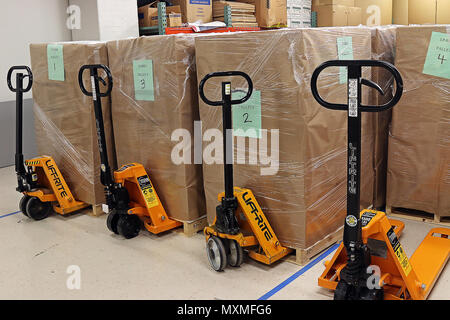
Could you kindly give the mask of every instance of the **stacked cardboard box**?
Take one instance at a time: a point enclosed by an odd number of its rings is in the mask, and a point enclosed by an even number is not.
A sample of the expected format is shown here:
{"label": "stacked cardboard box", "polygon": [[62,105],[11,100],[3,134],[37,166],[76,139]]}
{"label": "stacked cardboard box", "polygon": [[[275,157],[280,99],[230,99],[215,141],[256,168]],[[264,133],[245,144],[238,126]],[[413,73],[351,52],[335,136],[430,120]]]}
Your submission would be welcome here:
{"label": "stacked cardboard box", "polygon": [[233,27],[256,27],[258,26],[255,14],[255,7],[253,4],[231,1],[215,0],[217,1],[213,1],[213,19],[216,21],[224,21],[224,12],[225,6],[229,6],[231,9],[231,19]]}
{"label": "stacked cardboard box", "polygon": [[181,7],[182,19],[182,23],[190,23],[197,22],[206,23],[212,21],[212,0],[173,0],[172,3],[174,5],[178,5]]}
{"label": "stacked cardboard box", "polygon": [[[250,102],[242,106],[233,106],[233,129],[255,129],[256,134],[251,137],[241,137],[246,143],[240,144],[237,136],[234,145],[235,159],[234,172],[235,186],[251,188],[281,243],[290,247],[307,248],[342,227],[346,210],[346,191],[347,113],[325,109],[315,102],[310,89],[311,74],[322,62],[340,57],[339,48],[342,42],[355,59],[371,59],[371,31],[366,28],[330,28],[326,29],[294,29],[244,33],[229,35],[218,35],[196,38],[196,56],[198,80],[213,71],[236,70],[245,72],[253,79],[254,91]],[[363,116],[362,207],[372,205],[373,191],[373,170],[372,166],[373,134],[372,123],[368,117]],[[217,194],[223,190],[223,169],[220,152],[213,161],[202,164],[209,222],[214,218],[217,201]],[[329,101],[345,103],[346,81],[342,77],[341,70],[333,68],[320,77],[319,86],[321,95]],[[210,129],[222,128],[221,109],[209,106],[200,101],[200,116],[204,133]],[[216,81],[212,78],[205,87],[206,96],[213,100],[219,99],[221,92],[220,82],[228,78],[223,78]],[[232,89],[245,89],[245,81],[231,77]],[[217,149],[221,150],[221,137],[215,137]],[[370,78],[370,74],[364,72],[365,77]]]}
{"label": "stacked cardboard box", "polygon": [[250,3],[255,5],[256,17],[259,27],[271,28],[272,27],[287,27],[287,7],[286,0],[239,0],[239,2],[243,2]]}
{"label": "stacked cardboard box", "polygon": [[[153,3],[145,6],[139,7],[138,11],[139,23],[139,27],[149,27],[158,25],[158,15],[157,2]],[[181,10],[180,6],[166,6],[166,11],[167,27],[177,27],[182,25]]]}
{"label": "stacked cardboard box", "polygon": [[313,0],[312,7],[313,11],[317,12],[317,27],[334,26],[356,26],[361,24],[361,18],[362,14],[361,12],[361,8],[355,6],[355,0]]}
{"label": "stacked cardboard box", "polygon": [[391,131],[389,137],[387,203],[388,207],[398,207],[425,211],[442,217],[450,215],[450,116],[450,100],[449,96],[450,80],[450,60],[448,56],[450,49],[449,26],[415,26],[413,27],[399,27],[397,31],[396,54],[395,62],[403,78],[404,86],[403,96],[399,104],[393,108]]}
{"label": "stacked cardboard box", "polygon": [[287,15],[288,27],[292,28],[301,27],[311,27],[311,0],[287,0]]}
{"label": "stacked cardboard box", "polygon": [[393,23],[406,25],[411,24],[450,24],[450,0],[429,0],[425,1],[421,0],[395,0],[393,3]]}
{"label": "stacked cardboard box", "polygon": [[355,6],[361,8],[361,23],[364,25],[371,26],[388,25],[392,24],[392,14],[393,0],[355,0]]}
{"label": "stacked cardboard box", "polygon": [[[85,96],[81,91],[78,82],[78,74],[80,67],[86,64],[108,64],[108,55],[105,43],[87,42],[72,42],[68,43],[30,44],[31,65],[34,77],[33,92],[36,139],[39,154],[53,157],[76,199],[91,204],[97,204],[104,203],[104,194],[103,187],[100,181],[100,162],[92,100],[92,97]],[[115,155],[111,119],[109,98],[102,98],[102,106],[109,159],[111,167],[115,169]],[[89,77],[86,77],[85,87],[90,88]]]}
{"label": "stacked cardboard box", "polygon": [[114,87],[112,93],[112,114],[117,154],[117,161],[119,165],[135,162],[143,164],[147,171],[169,216],[180,221],[191,221],[205,215],[205,207],[201,164],[194,164],[193,147],[185,150],[183,146],[194,146],[194,121],[199,119],[198,110],[196,70],[195,66],[194,35],[178,35],[176,36],[159,36],[135,38],[109,42],[107,43],[110,68],[114,79]]}

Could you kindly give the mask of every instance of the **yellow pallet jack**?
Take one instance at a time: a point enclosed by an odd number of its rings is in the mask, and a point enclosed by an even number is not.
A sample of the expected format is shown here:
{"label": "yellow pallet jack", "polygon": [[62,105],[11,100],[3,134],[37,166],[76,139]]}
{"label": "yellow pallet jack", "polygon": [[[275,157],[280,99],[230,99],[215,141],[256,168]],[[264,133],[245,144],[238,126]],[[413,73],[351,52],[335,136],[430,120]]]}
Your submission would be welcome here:
{"label": "yellow pallet jack", "polygon": [[[16,190],[24,194],[19,203],[19,208],[25,215],[35,220],[41,220],[45,218],[50,214],[52,210],[62,215],[65,215],[89,206],[89,204],[76,200],[73,196],[69,188],[57,166],[53,158],[49,156],[44,156],[38,157],[24,161],[24,157],[22,151],[23,129],[23,93],[27,92],[31,89],[33,81],[33,76],[29,67],[25,66],[14,66],[9,69],[7,76],[7,84],[10,90],[16,93],[16,141],[15,168],[18,184]],[[12,85],[11,79],[14,71],[19,71],[24,70],[28,73],[16,72],[16,89]],[[28,86],[24,87],[23,82],[24,78],[28,78]]]}
{"label": "yellow pallet jack", "polygon": [[[251,190],[233,186],[233,170],[232,157],[228,155],[232,142],[229,136],[232,126],[232,105],[241,104],[247,101],[252,93],[253,85],[249,76],[243,72],[237,71],[229,71],[227,72],[216,72],[206,75],[201,81],[199,87],[199,93],[202,100],[210,106],[222,106],[223,128],[223,147],[225,191],[218,195],[219,204],[216,208],[216,216],[212,225],[205,228],[204,233],[206,237],[206,252],[211,267],[216,271],[222,271],[228,264],[233,267],[239,267],[243,261],[243,248],[246,248],[250,257],[268,265],[280,259],[293,251],[281,245]],[[231,95],[231,82],[222,82],[222,101],[211,101],[204,95],[204,86],[207,80],[214,77],[230,77],[239,76],[244,78],[248,85],[248,91],[242,99],[232,100]]]}
{"label": "yellow pallet jack", "polygon": [[[111,92],[113,84],[113,79],[108,66],[96,64],[98,65],[85,65],[80,68],[78,80],[81,90],[84,94],[93,98],[94,112],[96,121],[97,133],[101,164],[101,181],[105,188],[106,203],[109,211],[107,221],[107,226],[110,231],[121,235],[127,239],[135,237],[139,234],[142,223],[149,232],[156,234],[181,226],[182,223],[169,218],[143,165],[138,163],[132,163],[124,165],[112,174],[108,159],[101,102],[101,97],[107,97]],[[83,81],[83,72],[89,69],[91,82],[92,92],[88,92],[84,86]],[[103,70],[106,74],[108,83],[98,75],[98,70]],[[99,88],[99,82],[108,87],[106,92],[102,93]]]}
{"label": "yellow pallet jack", "polygon": [[[314,71],[311,80],[312,94],[319,104],[331,110],[344,110],[348,112],[347,211],[345,220],[343,241],[330,261],[325,262],[326,268],[318,280],[319,286],[334,290],[334,300],[377,300],[386,299],[393,300],[426,299],[450,257],[450,229],[442,228],[435,228],[430,231],[409,260],[397,238],[404,227],[397,221],[388,219],[384,212],[369,210],[359,212],[360,204],[361,128],[361,112],[378,112],[390,109],[396,105],[402,96],[403,86],[401,75],[395,67],[387,62],[367,60],[334,60],[325,62]],[[390,72],[396,81],[396,93],[390,101],[381,106],[366,106],[361,104],[361,86],[366,85],[376,89],[383,95],[383,91],[377,84],[362,78],[361,67],[381,67]],[[346,67],[348,78],[348,105],[331,103],[323,100],[317,91],[317,80],[321,72],[328,67]]]}

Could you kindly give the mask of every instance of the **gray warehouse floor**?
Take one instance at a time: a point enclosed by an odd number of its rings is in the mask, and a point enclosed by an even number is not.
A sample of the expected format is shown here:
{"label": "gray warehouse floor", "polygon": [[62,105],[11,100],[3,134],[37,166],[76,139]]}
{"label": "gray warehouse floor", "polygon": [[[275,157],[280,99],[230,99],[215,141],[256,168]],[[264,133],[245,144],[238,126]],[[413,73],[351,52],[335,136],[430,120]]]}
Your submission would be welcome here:
{"label": "gray warehouse floor", "polygon": [[[32,221],[17,210],[21,195],[15,191],[16,180],[13,166],[0,169],[0,246],[0,299],[257,299],[261,298],[278,299],[331,299],[333,293],[317,286],[317,278],[323,270],[323,260],[331,258],[332,251],[302,268],[285,260],[268,267],[247,258],[240,268],[233,269],[227,268],[224,272],[218,273],[210,269],[205,252],[205,242],[201,232],[189,239],[179,230],[156,236],[144,231],[135,239],[125,240],[109,232],[106,227],[106,215],[96,217],[80,214],[64,217],[53,215],[43,221]],[[406,228],[400,239],[409,257],[426,234],[435,225],[405,220]],[[450,299],[450,266],[447,265],[428,299]]]}

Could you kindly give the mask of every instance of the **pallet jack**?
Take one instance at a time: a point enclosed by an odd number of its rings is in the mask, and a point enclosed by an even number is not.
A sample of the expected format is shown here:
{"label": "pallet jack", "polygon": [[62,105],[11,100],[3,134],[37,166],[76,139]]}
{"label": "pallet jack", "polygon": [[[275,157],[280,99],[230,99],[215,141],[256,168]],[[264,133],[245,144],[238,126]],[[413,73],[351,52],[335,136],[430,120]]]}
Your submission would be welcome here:
{"label": "pallet jack", "polygon": [[[223,128],[223,147],[225,191],[218,195],[219,204],[216,208],[216,216],[212,225],[205,227],[204,232],[206,239],[206,252],[211,267],[216,271],[222,271],[228,264],[233,267],[239,267],[243,261],[243,248],[247,249],[250,257],[268,265],[288,255],[292,250],[281,245],[251,190],[233,186],[233,170],[232,157],[228,154],[234,152],[227,149],[231,146],[232,138],[230,134],[232,126],[232,105],[242,104],[251,97],[253,86],[251,79],[246,73],[238,71],[228,71],[226,72],[214,72],[206,75],[201,81],[199,87],[199,93],[202,100],[210,106],[222,106]],[[208,79],[215,77],[230,77],[237,76],[243,77],[247,81],[248,89],[246,94],[242,99],[232,100],[231,95],[231,82],[222,82],[222,101],[211,101],[204,95],[204,86]]]}
{"label": "pallet jack", "polygon": [[[138,236],[142,223],[149,232],[156,234],[181,226],[182,223],[169,218],[147,173],[143,165],[138,163],[132,163],[124,165],[114,172],[113,177],[108,159],[101,102],[101,97],[106,97],[110,95],[113,85],[113,79],[110,71],[108,67],[100,64],[94,65],[85,65],[80,68],[78,79],[81,90],[84,94],[93,98],[94,111],[97,129],[97,135],[100,154],[101,168],[101,182],[105,188],[106,203],[109,211],[107,221],[107,226],[110,231],[129,239]],[[88,69],[90,72],[92,91],[88,92],[84,86],[83,81],[83,72]],[[108,83],[98,75],[98,70],[102,70],[107,74]],[[108,87],[106,92],[102,93],[99,88],[99,82]]]}
{"label": "pallet jack", "polygon": [[[9,69],[7,76],[7,84],[10,90],[16,93],[16,141],[15,168],[18,184],[16,190],[24,194],[19,203],[19,208],[26,216],[36,220],[41,220],[47,217],[51,213],[52,209],[59,214],[65,215],[89,206],[89,204],[76,200],[73,196],[67,184],[53,158],[49,156],[44,156],[38,157],[24,161],[24,157],[22,152],[23,116],[23,93],[27,92],[31,89],[33,81],[33,75],[29,67],[25,66],[14,66]],[[28,73],[16,72],[16,89],[12,85],[11,79],[14,71],[19,71],[24,70]],[[28,77],[28,85],[24,89],[23,80]]]}
{"label": "pallet jack", "polygon": [[[390,109],[396,105],[402,96],[403,86],[401,75],[393,65],[383,61],[363,60],[332,60],[324,63],[315,70],[311,79],[312,94],[320,105],[333,110],[344,110],[348,112],[347,191],[347,213],[345,219],[343,241],[330,261],[325,262],[326,269],[318,279],[319,286],[334,290],[334,300],[379,300],[386,299],[393,300],[426,299],[449,258],[450,252],[450,228],[435,228],[430,231],[409,260],[399,241],[398,237],[404,227],[399,221],[388,219],[383,211],[363,210],[359,213],[360,203],[361,130],[361,112],[378,112]],[[383,95],[383,90],[376,83],[362,78],[361,67],[381,67],[393,74],[396,84],[396,93],[390,101],[381,106],[366,106],[361,104],[361,89],[363,84],[376,89]],[[324,101],[317,91],[317,80],[321,72],[328,67],[346,67],[348,76],[348,104],[337,104]]]}

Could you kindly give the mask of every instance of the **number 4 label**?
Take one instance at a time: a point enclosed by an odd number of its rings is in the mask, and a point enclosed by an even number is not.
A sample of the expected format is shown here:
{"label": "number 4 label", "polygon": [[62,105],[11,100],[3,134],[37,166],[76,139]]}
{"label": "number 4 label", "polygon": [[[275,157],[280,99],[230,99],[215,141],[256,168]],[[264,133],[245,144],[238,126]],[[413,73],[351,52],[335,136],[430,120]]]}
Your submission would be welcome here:
{"label": "number 4 label", "polygon": [[431,37],[425,62],[423,69],[423,73],[434,76],[450,79],[450,35],[448,34],[436,32],[432,32],[432,36]]}

